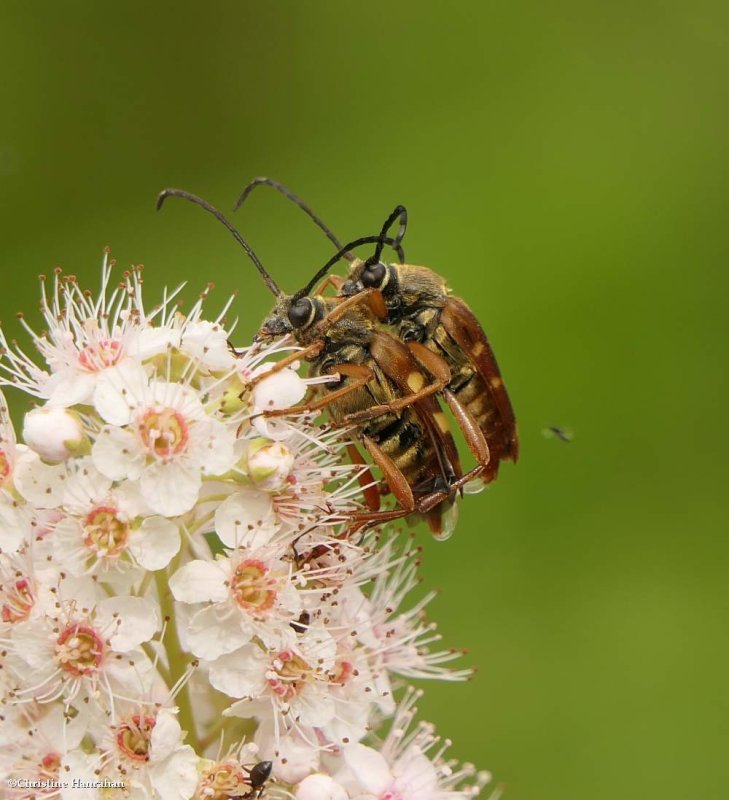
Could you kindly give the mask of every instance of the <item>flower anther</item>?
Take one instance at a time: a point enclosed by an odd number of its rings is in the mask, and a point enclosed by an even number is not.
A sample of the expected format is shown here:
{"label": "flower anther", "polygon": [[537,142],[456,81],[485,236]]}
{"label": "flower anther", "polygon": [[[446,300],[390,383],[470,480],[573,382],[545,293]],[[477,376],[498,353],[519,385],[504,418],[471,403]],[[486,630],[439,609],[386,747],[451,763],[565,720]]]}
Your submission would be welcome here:
{"label": "flower anther", "polygon": [[112,506],[99,506],[91,511],[84,520],[84,544],[100,556],[118,556],[124,551],[127,544],[130,527],[128,523],[120,519],[118,509]]}
{"label": "flower anther", "polygon": [[247,559],[239,564],[232,576],[231,589],[236,602],[241,608],[251,611],[260,612],[269,610],[274,604],[277,593],[275,589],[276,580],[266,576],[270,571],[261,560],[254,559]]}
{"label": "flower anther", "polygon": [[161,460],[176,456],[184,452],[189,441],[189,427],[183,415],[171,408],[157,407],[146,411],[139,425],[139,432],[143,443],[149,454]]}
{"label": "flower anther", "polygon": [[62,631],[56,641],[55,654],[60,666],[67,672],[76,677],[87,676],[98,670],[102,663],[105,649],[104,642],[97,632],[92,627],[74,624],[69,626]]}

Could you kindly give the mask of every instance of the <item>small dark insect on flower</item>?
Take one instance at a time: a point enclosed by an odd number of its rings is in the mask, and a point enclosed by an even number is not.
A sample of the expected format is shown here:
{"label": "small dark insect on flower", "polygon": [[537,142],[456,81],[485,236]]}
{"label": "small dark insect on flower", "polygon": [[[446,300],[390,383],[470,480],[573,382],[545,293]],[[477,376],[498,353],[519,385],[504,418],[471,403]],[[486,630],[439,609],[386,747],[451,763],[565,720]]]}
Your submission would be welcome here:
{"label": "small dark insect on flower", "polygon": [[252,789],[250,793],[246,794],[244,798],[259,798],[263,792],[265,784],[271,776],[272,766],[272,761],[261,761],[254,765],[249,772],[249,778]]}
{"label": "small dark insect on flower", "polygon": [[542,433],[545,438],[554,438],[569,444],[573,439],[573,432],[561,426],[548,426],[543,429]]}

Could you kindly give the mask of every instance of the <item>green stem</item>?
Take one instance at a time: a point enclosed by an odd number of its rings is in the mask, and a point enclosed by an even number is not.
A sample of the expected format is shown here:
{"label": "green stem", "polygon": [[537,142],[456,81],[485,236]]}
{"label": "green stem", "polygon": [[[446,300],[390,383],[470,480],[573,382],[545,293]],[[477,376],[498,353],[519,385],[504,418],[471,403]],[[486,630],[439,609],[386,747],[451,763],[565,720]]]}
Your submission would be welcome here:
{"label": "green stem", "polygon": [[[167,628],[165,644],[170,668],[170,681],[173,686],[183,675],[186,669],[187,654],[181,649],[174,609],[174,602],[167,578],[166,571],[160,570],[155,573],[155,577],[161,610],[163,618],[167,620]],[[177,693],[176,701],[179,711],[179,721],[181,726],[187,733],[187,741],[199,753],[200,749],[189,690],[189,681]]]}

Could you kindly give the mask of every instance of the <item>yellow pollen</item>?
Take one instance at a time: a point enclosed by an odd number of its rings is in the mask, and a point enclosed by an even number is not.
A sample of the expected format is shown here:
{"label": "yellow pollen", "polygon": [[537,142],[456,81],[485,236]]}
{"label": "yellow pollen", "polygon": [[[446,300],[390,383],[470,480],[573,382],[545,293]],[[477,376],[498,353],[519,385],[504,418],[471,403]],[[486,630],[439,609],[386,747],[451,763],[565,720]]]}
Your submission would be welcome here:
{"label": "yellow pollen", "polygon": [[87,626],[72,625],[64,630],[56,641],[55,655],[62,669],[76,677],[86,676],[96,671],[101,664],[104,648],[103,641],[93,629]]}
{"label": "yellow pollen", "polygon": [[211,768],[203,773],[194,800],[231,800],[231,798],[244,798],[250,791],[251,787],[250,782],[240,766],[234,762],[227,761],[216,764]]}
{"label": "yellow pollen", "polygon": [[122,723],[117,730],[116,740],[119,750],[129,759],[139,762],[145,762],[149,760],[149,753],[152,731],[156,723],[155,717],[135,715],[129,720]]}
{"label": "yellow pollen", "polygon": [[289,651],[279,653],[275,664],[276,678],[269,678],[269,683],[274,693],[284,699],[288,699],[298,694],[311,670],[310,666],[299,656]]}
{"label": "yellow pollen", "polygon": [[255,612],[262,612],[272,608],[276,598],[276,580],[268,576],[269,569],[262,562],[254,559],[248,559],[240,564],[234,572],[231,582],[231,588],[236,601],[240,607]]}
{"label": "yellow pollen", "polygon": [[189,430],[185,420],[181,414],[170,408],[157,408],[146,411],[139,427],[139,431],[143,444],[151,455],[162,459],[181,454],[185,449],[189,440]]}
{"label": "yellow pollen", "polygon": [[116,507],[102,506],[95,509],[87,515],[84,524],[84,544],[100,556],[112,557],[120,555],[126,547],[129,531],[129,524],[118,519]]}

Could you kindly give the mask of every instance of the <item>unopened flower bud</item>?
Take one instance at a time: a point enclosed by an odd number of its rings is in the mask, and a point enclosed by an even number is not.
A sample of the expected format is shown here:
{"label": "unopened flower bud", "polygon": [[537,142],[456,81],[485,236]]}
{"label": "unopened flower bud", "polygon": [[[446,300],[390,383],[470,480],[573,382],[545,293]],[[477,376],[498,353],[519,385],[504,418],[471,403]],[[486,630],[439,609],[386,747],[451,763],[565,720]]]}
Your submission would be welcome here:
{"label": "unopened flower bud", "polygon": [[348,794],[342,787],[328,775],[318,773],[307,776],[298,786],[295,794],[296,800],[347,800]]}
{"label": "unopened flower bud", "polygon": [[76,414],[64,408],[46,406],[32,410],[25,415],[23,430],[23,437],[27,445],[46,461],[58,463],[64,461],[73,456],[81,455],[88,451],[89,445],[82,423]]}
{"label": "unopened flower bud", "polygon": [[257,438],[250,442],[247,453],[247,461],[248,475],[257,487],[265,491],[278,491],[285,487],[294,464],[294,457],[290,450],[282,443],[273,441],[263,438]]}
{"label": "unopened flower bud", "polygon": [[285,369],[264,378],[254,387],[252,395],[253,403],[257,410],[262,411],[285,408],[295,405],[305,396],[307,387],[305,383],[297,373],[290,369]]}

